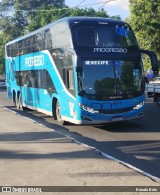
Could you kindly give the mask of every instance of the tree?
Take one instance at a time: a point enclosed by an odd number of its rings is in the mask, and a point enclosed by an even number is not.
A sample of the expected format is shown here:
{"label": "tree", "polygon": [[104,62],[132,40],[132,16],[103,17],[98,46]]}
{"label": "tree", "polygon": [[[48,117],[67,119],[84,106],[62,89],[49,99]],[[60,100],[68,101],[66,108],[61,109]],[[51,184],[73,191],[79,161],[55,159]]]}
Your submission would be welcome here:
{"label": "tree", "polygon": [[[56,8],[60,8],[64,6],[64,0],[14,0],[1,0],[0,3],[0,44],[1,42],[0,49],[0,74],[4,73],[4,52],[5,44],[9,41],[23,35],[27,32],[28,26],[31,21],[32,20],[29,19],[34,18],[35,12],[32,12],[32,9],[36,10],[43,6],[43,9],[48,9],[48,7],[53,6]],[[38,28],[40,25],[36,27]]]}
{"label": "tree", "polygon": [[[86,16],[99,17],[103,17],[108,18],[109,16],[105,10],[103,9],[97,11],[92,8],[79,9],[81,8],[70,9],[66,6],[60,9],[56,9],[55,6],[49,6],[47,11],[42,5],[36,12],[37,13],[30,17],[30,22],[28,26],[28,30],[29,32],[37,29],[60,18],[70,16]],[[120,16],[113,16],[112,18],[121,20]]]}
{"label": "tree", "polygon": [[53,6],[56,8],[60,8],[64,6],[64,0],[24,0],[26,1],[20,0],[2,0],[0,6],[0,26],[1,26],[0,30],[2,30],[7,33],[11,32],[13,38],[23,35],[27,26],[30,21],[29,19],[35,15],[35,13],[31,11],[33,10],[36,10],[43,6],[43,9],[46,9],[47,11],[48,7]]}
{"label": "tree", "polygon": [[[60,18],[67,16],[95,16],[104,17],[108,18],[109,16],[105,10],[103,9],[96,11],[92,8],[88,8],[82,9],[78,8],[71,9],[64,4],[65,0],[10,0],[0,0],[0,33],[2,33],[2,37],[6,37],[1,42],[1,46],[4,50],[4,45],[9,41],[23,35],[35,30],[43,26]],[[0,63],[4,61],[4,52],[0,54],[3,55],[0,62]],[[114,16],[116,17],[111,17],[117,19],[122,19],[118,16]]]}
{"label": "tree", "polygon": [[28,16],[28,20],[30,21],[26,29],[25,28],[26,32],[27,33],[33,31],[54,21],[64,16],[69,16],[69,13],[66,12],[69,10],[65,9],[68,7],[64,6],[65,7],[58,9],[60,8],[57,8],[53,5],[48,6],[47,8],[47,10],[43,4],[42,6],[40,6],[38,10],[36,10],[31,14]]}
{"label": "tree", "polygon": [[0,44],[1,42],[0,49],[0,75],[3,75],[5,70],[4,61],[4,54],[5,56],[4,52],[5,54],[4,47],[4,46],[6,42],[6,38],[7,38],[5,34],[2,32],[0,32]]}
{"label": "tree", "polygon": [[[160,12],[160,0],[149,0],[151,1],[145,0],[130,0],[131,20],[131,24],[136,34],[139,43],[141,48],[146,49],[153,50],[158,56],[159,61],[160,59],[160,34],[160,22],[159,18]],[[148,63],[146,63],[145,69],[149,68],[148,67]]]}

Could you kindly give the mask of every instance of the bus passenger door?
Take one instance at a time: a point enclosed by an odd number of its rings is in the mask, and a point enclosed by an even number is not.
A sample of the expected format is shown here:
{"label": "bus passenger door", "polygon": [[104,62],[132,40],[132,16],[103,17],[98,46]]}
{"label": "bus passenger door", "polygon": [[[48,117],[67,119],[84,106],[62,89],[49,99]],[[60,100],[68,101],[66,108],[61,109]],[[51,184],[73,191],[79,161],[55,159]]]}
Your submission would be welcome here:
{"label": "bus passenger door", "polygon": [[34,72],[32,71],[26,71],[26,73],[24,75],[24,80],[25,78],[24,85],[24,97],[25,95],[24,99],[25,103],[30,106],[34,106],[34,84],[35,86],[34,82],[35,78],[34,80],[34,74],[33,76]]}
{"label": "bus passenger door", "polygon": [[74,104],[73,99],[75,96],[75,91],[74,78],[74,74],[73,67],[68,67],[63,69],[63,80],[67,90],[67,92],[64,91],[63,93],[63,97],[65,100],[63,102],[63,106],[65,113],[64,111],[65,116],[70,117],[68,118],[72,118],[74,117],[73,114],[73,106]]}
{"label": "bus passenger door", "polygon": [[55,90],[55,88],[50,76],[49,71],[50,70],[41,69],[43,70],[37,70],[36,73],[36,81],[37,85],[35,93],[35,107],[39,108],[43,110],[50,111],[51,113],[52,109],[52,94]]}
{"label": "bus passenger door", "polygon": [[[74,53],[73,55],[70,51],[58,49],[56,51],[55,49],[52,55],[54,54],[53,58],[58,72],[59,76],[57,74],[55,70],[55,75],[53,79],[56,85],[55,85],[57,93],[59,99],[60,109],[61,115],[67,117],[73,117],[72,110],[74,109],[70,109],[70,107],[74,107],[69,105],[73,105],[73,100],[75,95],[74,76],[73,66],[74,60]],[[53,70],[54,72],[54,69]]]}

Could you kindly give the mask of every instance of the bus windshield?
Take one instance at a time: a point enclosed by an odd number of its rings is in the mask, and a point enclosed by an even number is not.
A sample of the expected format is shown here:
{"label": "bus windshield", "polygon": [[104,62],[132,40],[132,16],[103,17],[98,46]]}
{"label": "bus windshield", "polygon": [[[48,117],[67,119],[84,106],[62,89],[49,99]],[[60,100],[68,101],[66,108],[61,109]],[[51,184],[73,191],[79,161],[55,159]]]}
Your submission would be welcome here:
{"label": "bus windshield", "polygon": [[112,96],[117,96],[121,99],[122,98],[132,98],[138,96],[142,91],[143,93],[143,81],[142,79],[143,71],[141,62],[135,61],[136,62],[132,61],[116,60],[118,61],[108,60],[110,61],[83,61],[83,66],[82,70],[78,73],[79,93],[82,95],[90,95],[90,97],[94,97],[96,99],[104,99],[102,98],[108,99],[112,99]]}
{"label": "bus windshield", "polygon": [[138,46],[137,41],[134,34],[132,30],[127,24],[125,25],[121,25],[117,24],[113,25],[107,24],[100,24],[96,25],[91,25],[87,26],[83,25],[84,26],[79,25],[75,25],[75,26],[73,29],[73,33],[75,37],[75,43],[77,46],[94,47],[119,47],[131,47]]}

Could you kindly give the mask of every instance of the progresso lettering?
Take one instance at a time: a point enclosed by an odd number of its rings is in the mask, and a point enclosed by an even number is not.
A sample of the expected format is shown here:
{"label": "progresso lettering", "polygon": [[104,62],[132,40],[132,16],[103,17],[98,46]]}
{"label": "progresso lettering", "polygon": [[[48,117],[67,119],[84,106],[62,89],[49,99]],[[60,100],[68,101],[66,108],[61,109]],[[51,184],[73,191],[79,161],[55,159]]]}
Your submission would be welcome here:
{"label": "progresso lettering", "polygon": [[43,55],[39,55],[37,56],[29,57],[25,58],[25,66],[28,67],[39,66],[43,66],[44,64],[44,56]]}
{"label": "progresso lettering", "polygon": [[112,53],[127,53],[127,49],[125,48],[95,48],[94,47],[93,52],[97,53],[95,52],[99,53],[97,52],[102,53],[107,53],[111,52]]}

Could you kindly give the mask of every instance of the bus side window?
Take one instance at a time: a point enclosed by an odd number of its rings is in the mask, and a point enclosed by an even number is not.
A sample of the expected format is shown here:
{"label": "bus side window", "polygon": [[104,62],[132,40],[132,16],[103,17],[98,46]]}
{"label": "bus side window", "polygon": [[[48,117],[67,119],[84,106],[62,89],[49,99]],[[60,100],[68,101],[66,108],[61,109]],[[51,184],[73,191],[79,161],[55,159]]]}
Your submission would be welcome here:
{"label": "bus side window", "polygon": [[66,87],[74,96],[75,94],[74,79],[73,67],[69,67],[71,68],[63,68],[63,80]]}
{"label": "bus side window", "polygon": [[9,44],[6,48],[7,56],[10,57],[11,55],[11,49],[10,51],[11,46]]}
{"label": "bus side window", "polygon": [[16,42],[15,45],[15,56],[19,55],[19,51],[18,42]]}
{"label": "bus side window", "polygon": [[38,70],[37,72],[36,70],[35,77],[35,87],[43,89],[52,90],[54,91],[55,89],[55,87],[49,74],[47,70]]}
{"label": "bus side window", "polygon": [[17,48],[16,47],[16,43],[13,43],[12,47],[13,45],[12,52],[12,57],[15,57],[16,55]]}
{"label": "bus side window", "polygon": [[47,85],[46,83],[46,89],[51,91],[55,91],[55,87],[53,82],[48,71],[46,71],[46,81]]}
{"label": "bus side window", "polygon": [[35,88],[36,87],[36,83],[35,72],[33,69],[31,72],[30,70],[29,78],[30,76],[31,87]]}
{"label": "bus side window", "polygon": [[14,42],[12,45],[12,51],[11,49],[12,53],[12,57],[14,57],[16,53],[16,44]]}
{"label": "bus side window", "polygon": [[18,44],[18,51],[17,55],[23,55],[24,53],[22,45],[22,41],[19,41]]}
{"label": "bus side window", "polygon": [[45,31],[45,49],[49,49],[52,48],[52,36],[50,32],[50,29],[49,29]]}
{"label": "bus side window", "polygon": [[36,51],[40,51],[42,48],[42,34],[39,33],[35,35],[35,43]]}
{"label": "bus side window", "polygon": [[36,36],[34,34],[32,37],[32,52],[36,52],[37,51],[36,44]]}
{"label": "bus side window", "polygon": [[23,54],[26,54],[26,49],[25,40],[26,39],[22,40],[22,46]]}
{"label": "bus side window", "polygon": [[67,70],[67,88],[71,90],[74,90],[74,78],[73,69],[71,68]]}
{"label": "bus side window", "polygon": [[28,38],[28,53],[32,53],[35,49],[35,45],[34,36],[32,36]]}
{"label": "bus side window", "polygon": [[29,38],[27,38],[27,53],[31,53],[31,39]]}
{"label": "bus side window", "polygon": [[68,24],[62,23],[58,24],[54,25],[56,26],[51,27],[50,32],[52,36],[52,40],[53,48],[62,47],[67,48],[71,48],[71,36],[69,27],[66,25]]}
{"label": "bus side window", "polygon": [[11,44],[10,49],[10,54],[12,58],[13,56],[13,44]]}
{"label": "bus side window", "polygon": [[30,71],[27,71],[25,75],[25,86],[30,87],[32,87],[32,84],[30,76],[31,76],[30,73]]}
{"label": "bus side window", "polygon": [[26,55],[28,52],[28,38],[26,38],[25,41],[25,45]]}

